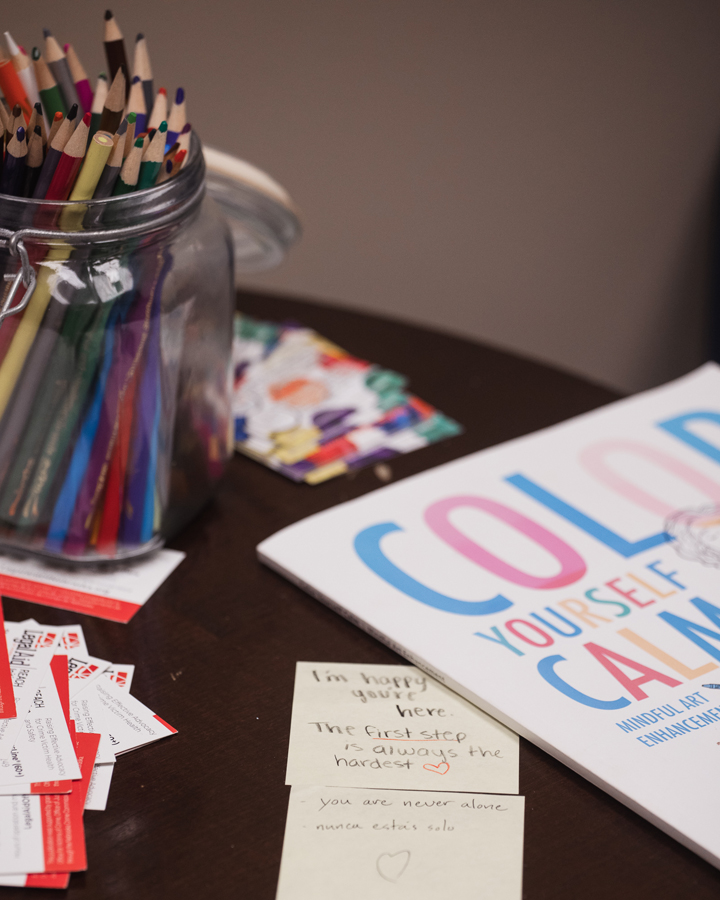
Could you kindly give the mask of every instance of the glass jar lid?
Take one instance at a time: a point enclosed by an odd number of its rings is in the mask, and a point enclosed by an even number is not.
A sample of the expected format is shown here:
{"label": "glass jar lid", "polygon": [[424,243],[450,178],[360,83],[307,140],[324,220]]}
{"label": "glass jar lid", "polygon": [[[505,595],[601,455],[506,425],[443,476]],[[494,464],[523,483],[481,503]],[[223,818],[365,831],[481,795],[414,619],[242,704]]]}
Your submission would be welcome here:
{"label": "glass jar lid", "polygon": [[287,192],[265,172],[234,156],[208,147],[204,147],[207,190],[226,216],[233,237],[236,272],[251,273],[267,270],[280,264],[289,249],[300,237],[301,227],[298,211]]}

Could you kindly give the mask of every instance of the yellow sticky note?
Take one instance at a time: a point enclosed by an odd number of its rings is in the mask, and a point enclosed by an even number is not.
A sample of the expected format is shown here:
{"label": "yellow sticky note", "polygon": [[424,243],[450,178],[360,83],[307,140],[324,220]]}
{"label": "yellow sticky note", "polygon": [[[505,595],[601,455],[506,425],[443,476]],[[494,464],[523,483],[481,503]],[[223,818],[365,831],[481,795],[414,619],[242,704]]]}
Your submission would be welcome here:
{"label": "yellow sticky note", "polygon": [[521,899],[524,817],[524,797],[442,792],[391,791],[297,785],[291,791],[280,872],[277,900],[435,900],[446,895],[458,900],[517,900]]}
{"label": "yellow sticky note", "polygon": [[519,782],[519,738],[514,732],[417,668],[410,666],[350,664],[325,664],[297,662],[286,779],[287,784],[319,784],[409,790],[439,790],[517,793]]}

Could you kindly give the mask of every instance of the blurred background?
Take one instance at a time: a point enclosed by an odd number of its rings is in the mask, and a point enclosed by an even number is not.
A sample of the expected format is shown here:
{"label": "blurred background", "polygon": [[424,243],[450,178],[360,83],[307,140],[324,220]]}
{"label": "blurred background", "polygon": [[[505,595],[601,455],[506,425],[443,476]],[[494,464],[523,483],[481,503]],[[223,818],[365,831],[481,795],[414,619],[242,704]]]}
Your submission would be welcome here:
{"label": "blurred background", "polygon": [[[263,167],[288,190],[303,213],[304,237],[281,268],[240,283],[420,323],[523,353],[628,392],[649,387],[687,371],[707,358],[713,229],[720,127],[720,4],[715,0],[338,0],[266,0],[256,3],[121,0],[112,6],[131,56],[138,30],[148,39],[156,86],[187,88],[189,119],[205,143]],[[92,81],[105,66],[102,47],[104,5],[34,0],[7,6],[2,27],[29,51],[48,26],[62,43],[72,41]]]}

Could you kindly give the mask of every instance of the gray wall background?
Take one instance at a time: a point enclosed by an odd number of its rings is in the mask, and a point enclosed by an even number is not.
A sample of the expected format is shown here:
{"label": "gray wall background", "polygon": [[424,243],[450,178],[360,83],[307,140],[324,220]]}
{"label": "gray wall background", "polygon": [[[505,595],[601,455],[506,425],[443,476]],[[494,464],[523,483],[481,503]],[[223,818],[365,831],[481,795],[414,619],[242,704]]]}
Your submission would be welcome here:
{"label": "gray wall background", "polygon": [[[147,34],[157,85],[187,87],[190,119],[206,143],[260,165],[285,186],[303,211],[305,237],[280,269],[242,282],[422,323],[528,354],[625,390],[641,389],[682,373],[703,361],[710,262],[710,222],[720,134],[720,4],[715,0],[433,0],[266,0],[254,3],[122,0],[112,6],[131,50],[137,30]],[[73,41],[93,81],[104,64],[101,41],[103,5],[33,0],[7,9],[3,24],[29,50],[48,26],[61,41]]]}

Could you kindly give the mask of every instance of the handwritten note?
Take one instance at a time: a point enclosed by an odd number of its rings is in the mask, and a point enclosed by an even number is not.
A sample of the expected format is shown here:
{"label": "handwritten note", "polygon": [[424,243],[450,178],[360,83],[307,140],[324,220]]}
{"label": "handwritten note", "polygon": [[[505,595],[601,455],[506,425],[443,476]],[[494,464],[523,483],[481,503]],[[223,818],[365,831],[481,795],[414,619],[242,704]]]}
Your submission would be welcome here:
{"label": "handwritten note", "polygon": [[518,736],[415,667],[401,666],[297,662],[286,783],[440,791],[446,790],[509,793],[518,792]]}
{"label": "handwritten note", "polygon": [[291,791],[277,900],[386,900],[431,900],[452,895],[453,900],[476,900],[482,896],[494,900],[521,900],[524,798],[519,796],[477,795],[441,792],[392,791],[295,785]]}

